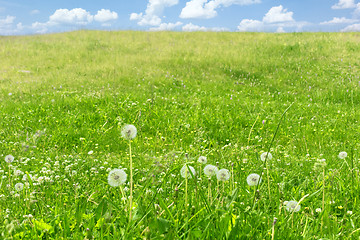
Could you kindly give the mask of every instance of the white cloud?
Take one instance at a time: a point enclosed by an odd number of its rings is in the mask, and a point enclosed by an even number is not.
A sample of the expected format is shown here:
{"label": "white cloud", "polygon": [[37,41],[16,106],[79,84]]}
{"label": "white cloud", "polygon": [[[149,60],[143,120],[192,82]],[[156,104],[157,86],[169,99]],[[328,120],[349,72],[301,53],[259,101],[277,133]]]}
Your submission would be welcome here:
{"label": "white cloud", "polygon": [[0,26],[8,25],[13,23],[16,17],[14,16],[9,16],[9,15],[4,19],[0,19]]}
{"label": "white cloud", "polygon": [[180,16],[180,18],[199,18],[208,19],[217,16],[217,14],[216,9],[222,7],[228,7],[232,5],[248,5],[252,4],[259,3],[262,1],[260,0],[213,0],[207,1],[209,0],[191,0],[186,3],[186,5],[182,10]]}
{"label": "white cloud", "polygon": [[184,23],[180,22],[175,22],[177,23],[162,23],[157,27],[150,28],[149,31],[169,31],[173,30],[177,27],[182,25]]}
{"label": "white cloud", "polygon": [[160,17],[164,11],[165,7],[170,7],[175,5],[178,4],[178,0],[149,0],[149,2],[145,11],[145,14],[141,13],[131,13],[130,18],[130,20],[136,20],[138,21],[138,25],[143,26],[158,26],[160,25],[162,21]]}
{"label": "white cloud", "polygon": [[359,32],[360,30],[360,24],[352,24],[354,25],[350,25],[341,30],[341,32]]}
{"label": "white cloud", "polygon": [[302,31],[303,27],[309,24],[308,22],[299,22],[294,20],[292,16],[293,16],[293,12],[289,12],[286,8],[285,10],[281,4],[280,6],[272,7],[264,16],[262,20],[244,19],[239,23],[238,28],[237,26],[238,31],[244,31],[257,32],[261,31],[272,32],[282,32],[286,30],[283,28],[289,28],[293,31]]}
{"label": "white cloud", "polygon": [[207,29],[208,28],[201,26],[203,27],[201,27],[197,25],[195,25],[191,23],[189,23],[182,27],[182,31],[192,32],[195,31],[206,31]]}
{"label": "white cloud", "polygon": [[243,19],[238,26],[238,31],[243,32],[247,31],[252,32],[256,32],[265,30],[264,29],[264,23],[262,21],[247,19]]}
{"label": "white cloud", "polygon": [[267,12],[263,18],[263,22],[266,23],[272,23],[285,22],[289,22],[294,21],[293,16],[292,18],[293,12],[288,12],[286,8],[285,10],[282,5],[278,5],[280,6],[273,7]]}
{"label": "white cloud", "polygon": [[339,0],[339,2],[331,7],[333,9],[342,9],[355,8],[356,6],[355,2],[353,1],[355,0]]}
{"label": "white cloud", "polygon": [[0,19],[0,35],[9,35],[18,34],[23,28],[23,27],[22,23],[17,23],[16,26],[14,20],[17,18],[14,16],[9,16],[9,15],[5,17],[7,18]]}
{"label": "white cloud", "polygon": [[97,12],[98,13],[94,16],[94,20],[100,22],[107,22],[112,20],[116,20],[118,18],[118,14],[115,12],[113,11],[112,13],[110,10],[106,9],[102,9]]}
{"label": "white cloud", "polygon": [[286,32],[283,27],[278,27],[276,31],[276,33],[286,33]]}
{"label": "white cloud", "polygon": [[40,11],[36,9],[32,10],[30,13],[31,15],[35,15],[40,13]]}
{"label": "white cloud", "polygon": [[94,17],[87,11],[81,8],[75,8],[71,10],[65,9],[57,9],[54,13],[54,14],[49,17],[49,22],[53,23],[62,24],[68,24],[85,25],[91,22],[92,22]]}
{"label": "white cloud", "polygon": [[105,9],[98,10],[96,15],[93,15],[89,12],[81,8],[70,9],[72,10],[64,9],[57,9],[49,18],[48,22],[33,22],[30,28],[37,33],[43,34],[49,31],[49,29],[65,25],[65,26],[82,25],[86,25],[91,23],[94,21],[102,23],[101,26],[106,27],[112,26],[108,21],[116,20],[118,18],[118,14],[116,12]]}
{"label": "white cloud", "polygon": [[195,25],[191,23],[190,23],[188,24],[187,24],[182,27],[182,31],[188,32],[201,31],[206,31],[217,32],[230,31],[226,28],[216,27],[209,28],[202,26]]}
{"label": "white cloud", "polygon": [[339,18],[335,17],[332,20],[328,21],[321,22],[320,25],[324,25],[339,24],[346,24],[353,23],[358,21],[360,20],[352,19],[348,19],[344,17]]}

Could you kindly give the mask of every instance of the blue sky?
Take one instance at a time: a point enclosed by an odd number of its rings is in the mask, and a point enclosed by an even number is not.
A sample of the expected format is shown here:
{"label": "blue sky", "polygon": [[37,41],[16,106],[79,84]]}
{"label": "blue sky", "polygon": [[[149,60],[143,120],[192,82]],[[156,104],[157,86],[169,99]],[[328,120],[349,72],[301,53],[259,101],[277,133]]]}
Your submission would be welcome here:
{"label": "blue sky", "polygon": [[42,34],[47,33],[69,31],[82,29],[119,30],[132,30],[155,31],[163,30],[178,31],[225,31],[280,32],[316,31],[360,31],[360,0],[217,0],[130,0],[126,1],[104,0],[99,1],[81,0],[53,0],[49,1],[37,0],[0,0],[0,35]]}

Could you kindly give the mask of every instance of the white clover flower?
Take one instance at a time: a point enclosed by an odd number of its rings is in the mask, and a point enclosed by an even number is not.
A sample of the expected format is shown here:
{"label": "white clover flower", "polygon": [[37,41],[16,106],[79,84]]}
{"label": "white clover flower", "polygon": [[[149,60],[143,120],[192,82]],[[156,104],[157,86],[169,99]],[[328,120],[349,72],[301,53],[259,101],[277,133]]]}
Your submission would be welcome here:
{"label": "white clover flower", "polygon": [[14,187],[16,191],[22,191],[24,187],[24,184],[22,183],[16,183]]}
{"label": "white clover flower", "polygon": [[110,171],[108,175],[108,184],[113,187],[116,187],[125,183],[127,178],[127,175],[124,170],[120,169],[114,169]]}
{"label": "white clover flower", "polygon": [[218,171],[216,177],[217,175],[217,179],[220,181],[226,181],[230,179],[230,171],[226,169],[222,169]]}
{"label": "white clover flower", "polygon": [[[196,175],[196,171],[195,170],[192,166],[187,166],[186,164],[181,168],[180,173],[183,178],[192,178],[192,174],[194,176]],[[189,171],[190,168],[191,174]]]}
{"label": "white clover flower", "polygon": [[253,173],[249,175],[248,174],[247,180],[246,180],[249,186],[255,186],[261,183],[262,179],[261,179],[260,175],[256,174],[257,173]]}
{"label": "white clover flower", "polygon": [[131,140],[135,138],[137,134],[137,130],[135,126],[133,125],[126,125],[122,128],[121,133],[121,135],[124,139],[129,140]]}
{"label": "white clover flower", "polygon": [[343,151],[344,152],[340,152],[338,156],[340,159],[345,159],[347,156],[347,152]]}
{"label": "white clover flower", "polygon": [[202,164],[206,164],[207,162],[207,157],[203,156],[201,156],[198,158],[198,162]]}
{"label": "white clover flower", "polygon": [[10,163],[14,161],[14,157],[12,155],[9,155],[5,156],[5,161],[8,163]]}
{"label": "white clover flower", "polygon": [[271,160],[272,158],[272,154],[267,152],[265,152],[261,154],[260,158],[263,162],[264,161],[267,159],[267,160]]}
{"label": "white clover flower", "polygon": [[218,169],[216,166],[212,165],[208,164],[210,165],[206,165],[204,169],[204,174],[208,176],[208,177],[212,177],[212,176],[216,175],[219,170]]}
{"label": "white clover flower", "polygon": [[286,207],[287,211],[292,212],[298,212],[300,209],[301,208],[297,201],[288,201],[286,205]]}

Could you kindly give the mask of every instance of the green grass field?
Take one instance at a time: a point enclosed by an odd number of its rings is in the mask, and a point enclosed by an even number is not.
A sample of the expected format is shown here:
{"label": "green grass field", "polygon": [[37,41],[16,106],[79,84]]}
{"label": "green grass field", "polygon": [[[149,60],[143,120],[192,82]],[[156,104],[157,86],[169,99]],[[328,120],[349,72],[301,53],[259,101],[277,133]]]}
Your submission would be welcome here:
{"label": "green grass field", "polygon": [[[360,33],[293,33],[287,34],[247,33],[119,32],[78,31],[52,35],[0,37],[0,239],[360,239],[360,188],[359,183],[360,151]],[[205,165],[198,163],[199,156],[207,156],[207,163],[230,170],[231,176],[228,181],[218,181],[215,176],[209,180],[203,171]],[[108,183],[109,170],[122,168],[128,175],[125,185],[111,187]],[[137,127],[137,136],[131,142],[131,155],[128,140],[121,138],[121,129],[126,123]],[[180,170],[186,163],[196,169],[196,175],[188,179],[181,177]],[[259,186],[248,186],[246,177],[253,172],[263,176]],[[288,211],[286,202],[298,201],[299,211]],[[261,161],[260,154],[271,151],[273,158]],[[130,156],[133,163],[133,192],[130,183]],[[129,218],[130,191],[133,195],[132,219]],[[7,154],[16,158],[10,163],[5,161]],[[348,156],[342,159],[337,156],[344,150]]]}

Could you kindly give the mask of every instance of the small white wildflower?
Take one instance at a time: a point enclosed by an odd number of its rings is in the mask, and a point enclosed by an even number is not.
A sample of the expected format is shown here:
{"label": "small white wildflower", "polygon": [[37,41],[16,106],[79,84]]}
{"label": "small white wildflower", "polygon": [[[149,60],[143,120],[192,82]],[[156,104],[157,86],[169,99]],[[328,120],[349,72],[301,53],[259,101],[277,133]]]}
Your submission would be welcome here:
{"label": "small white wildflower", "polygon": [[[196,175],[196,171],[195,170],[192,166],[187,166],[186,164],[181,168],[180,173],[183,178],[192,178],[192,174],[194,176]],[[189,171],[190,168],[191,174]]]}
{"label": "small white wildflower", "polygon": [[226,169],[222,169],[218,171],[216,177],[217,175],[217,179],[220,181],[226,181],[230,179],[230,171]]}
{"label": "small white wildflower", "polygon": [[347,153],[344,151],[342,152],[340,152],[338,156],[340,159],[345,159],[347,157]]}
{"label": "small white wildflower", "polygon": [[347,214],[352,215],[353,213],[353,212],[349,210],[348,212],[347,210]]}
{"label": "small white wildflower", "polygon": [[133,125],[126,125],[122,128],[121,133],[122,137],[127,140],[131,140],[135,138],[137,134],[137,130],[135,126]]}
{"label": "small white wildflower", "polygon": [[204,169],[204,174],[208,176],[208,177],[212,177],[212,176],[216,175],[219,170],[218,169],[216,166],[212,165],[208,164],[210,165],[206,165]]}
{"label": "small white wildflower", "polygon": [[300,209],[301,208],[297,201],[288,201],[286,205],[286,207],[287,211],[292,212],[298,212]]}
{"label": "small white wildflower", "polygon": [[15,195],[14,193],[14,197],[20,197],[20,194],[16,193]]}
{"label": "small white wildflower", "polygon": [[320,208],[316,208],[315,212],[316,211],[318,213],[319,213],[323,210]]}
{"label": "small white wildflower", "polygon": [[127,178],[127,175],[124,170],[120,169],[113,169],[113,170],[109,172],[108,178],[108,182],[110,186],[115,187],[116,187],[120,185],[125,183]]}
{"label": "small white wildflower", "polygon": [[10,163],[14,161],[14,157],[12,155],[9,155],[5,156],[5,161],[8,163]]}
{"label": "small white wildflower", "polygon": [[24,187],[24,184],[22,183],[16,183],[14,187],[16,191],[22,191]]}
{"label": "small white wildflower", "polygon": [[267,152],[265,152],[261,154],[260,158],[263,162],[264,161],[267,159],[267,160],[271,160],[272,158],[272,154]]}
{"label": "small white wildflower", "polygon": [[247,180],[246,180],[249,186],[255,186],[261,183],[262,179],[261,179],[260,175],[256,174],[257,173],[253,173],[249,175],[248,174]]}
{"label": "small white wildflower", "polygon": [[88,152],[88,155],[92,155],[93,153],[92,149],[91,151]]}
{"label": "small white wildflower", "polygon": [[198,158],[198,162],[202,164],[206,164],[207,162],[207,157],[203,156],[201,156]]}

